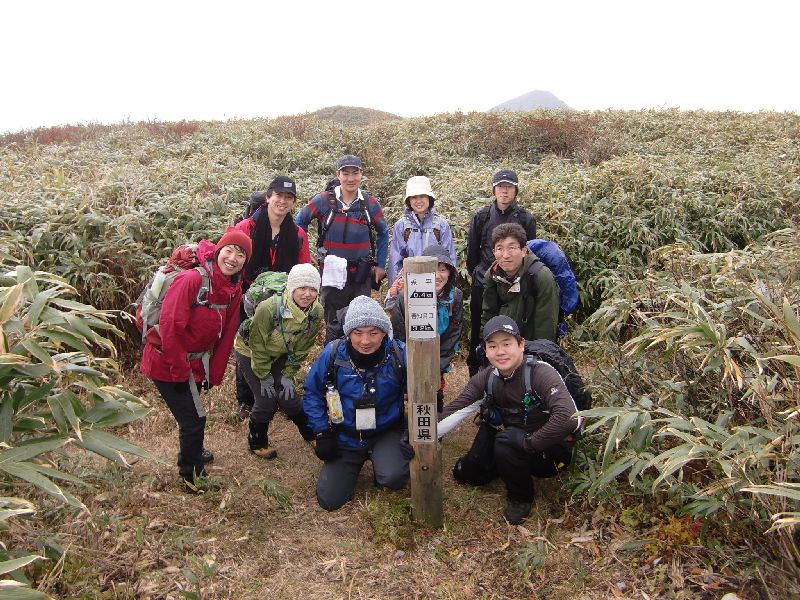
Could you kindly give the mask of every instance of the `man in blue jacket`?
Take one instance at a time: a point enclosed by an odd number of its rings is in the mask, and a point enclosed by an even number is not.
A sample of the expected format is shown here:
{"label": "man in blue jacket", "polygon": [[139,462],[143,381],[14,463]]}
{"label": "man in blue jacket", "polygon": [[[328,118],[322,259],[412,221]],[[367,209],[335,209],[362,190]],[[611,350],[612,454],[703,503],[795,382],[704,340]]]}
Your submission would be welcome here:
{"label": "man in blue jacket", "polygon": [[[406,393],[405,362],[405,344],[393,339],[391,321],[377,302],[367,296],[358,296],[350,303],[344,322],[345,337],[328,344],[312,366],[304,386],[304,410],[308,416],[308,424],[315,435],[315,453],[324,462],[317,484],[317,499],[322,508],[333,512],[352,499],[360,470],[367,460],[372,460],[376,484],[395,490],[404,487],[409,479],[409,462],[413,456],[413,450],[408,441],[406,417],[404,413],[404,397]],[[330,407],[326,396],[337,395],[342,407]],[[336,412],[341,412],[343,419],[338,424]]]}
{"label": "man in blue jacket", "polygon": [[337,320],[337,312],[348,305],[352,299],[360,295],[369,296],[373,285],[377,289],[385,275],[388,251],[389,233],[382,209],[377,199],[360,189],[363,173],[363,166],[360,159],[353,155],[343,155],[337,163],[337,177],[340,183],[331,191],[324,191],[314,196],[297,214],[296,224],[307,232],[312,219],[316,219],[318,227],[317,239],[318,257],[321,268],[329,263],[325,260],[330,256],[346,262],[346,270],[341,270],[341,277],[331,275],[340,271],[332,267],[328,276],[323,275],[320,298],[323,305],[326,325],[326,344],[336,337],[341,325]]}

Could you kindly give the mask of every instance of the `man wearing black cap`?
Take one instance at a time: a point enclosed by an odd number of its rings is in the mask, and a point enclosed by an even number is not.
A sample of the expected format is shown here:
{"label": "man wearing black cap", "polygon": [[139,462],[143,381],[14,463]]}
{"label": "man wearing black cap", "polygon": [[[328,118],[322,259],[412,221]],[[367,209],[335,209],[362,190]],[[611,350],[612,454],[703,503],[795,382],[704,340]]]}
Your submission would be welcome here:
{"label": "man wearing black cap", "polygon": [[503,169],[497,172],[493,178],[493,189],[494,201],[481,209],[475,214],[469,226],[466,251],[466,266],[472,277],[472,287],[470,301],[471,329],[469,354],[467,359],[470,375],[474,375],[479,367],[475,351],[480,341],[480,326],[484,285],[483,280],[486,271],[494,261],[491,239],[492,230],[498,225],[511,222],[520,224],[525,230],[529,240],[536,238],[536,221],[534,216],[518,204],[517,199],[519,180],[515,171]]}
{"label": "man wearing black cap", "polygon": [[483,399],[480,429],[470,452],[457,461],[453,471],[454,479],[465,484],[484,485],[498,476],[504,481],[507,491],[507,504],[504,514],[509,523],[518,524],[530,514],[534,495],[532,477],[552,477],[570,464],[576,433],[580,426],[575,403],[558,371],[545,361],[534,362],[524,354],[525,342],[514,319],[502,315],[489,319],[484,328],[484,345],[490,366],[482,369],[468,381],[467,386],[453,402],[445,406],[442,418]]}
{"label": "man wearing black cap", "polygon": [[[376,289],[384,277],[388,252],[389,231],[378,199],[360,189],[363,173],[362,161],[356,156],[347,154],[341,157],[337,163],[337,177],[340,183],[331,191],[325,191],[315,195],[296,217],[296,224],[307,232],[312,219],[317,219],[318,228],[317,245],[320,264],[324,265],[321,298],[325,312],[326,330],[325,344],[334,339],[341,328],[337,318],[337,312],[348,305],[353,298],[362,295],[369,296],[373,285]],[[328,263],[328,257],[333,257]]]}
{"label": "man wearing black cap", "polygon": [[[252,215],[237,224],[236,229],[245,232],[252,240],[252,257],[244,269],[243,291],[244,292],[260,273],[267,271],[289,272],[294,265],[311,262],[308,241],[305,231],[295,225],[291,215],[297,196],[296,183],[288,176],[276,176],[267,188],[265,204]],[[237,367],[236,374],[236,394],[239,407],[237,413],[240,419],[247,419],[254,404],[254,399],[250,388]],[[240,314],[240,324],[246,317],[243,302]]]}

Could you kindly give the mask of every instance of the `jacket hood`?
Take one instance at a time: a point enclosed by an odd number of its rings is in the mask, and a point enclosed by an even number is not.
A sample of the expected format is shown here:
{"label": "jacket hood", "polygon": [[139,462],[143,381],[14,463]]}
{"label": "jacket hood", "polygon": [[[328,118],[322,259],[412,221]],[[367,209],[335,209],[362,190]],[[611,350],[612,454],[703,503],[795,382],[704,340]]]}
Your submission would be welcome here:
{"label": "jacket hood", "polygon": [[452,260],[448,251],[442,246],[438,244],[432,244],[425,248],[422,253],[422,256],[436,257],[437,262],[446,264],[450,273],[448,282],[443,291],[445,294],[449,294],[450,289],[455,283],[457,275],[457,270]]}
{"label": "jacket hood", "polygon": [[448,251],[442,246],[438,244],[431,244],[422,251],[422,256],[435,257],[438,262],[444,263],[455,269],[455,265],[452,260]]}

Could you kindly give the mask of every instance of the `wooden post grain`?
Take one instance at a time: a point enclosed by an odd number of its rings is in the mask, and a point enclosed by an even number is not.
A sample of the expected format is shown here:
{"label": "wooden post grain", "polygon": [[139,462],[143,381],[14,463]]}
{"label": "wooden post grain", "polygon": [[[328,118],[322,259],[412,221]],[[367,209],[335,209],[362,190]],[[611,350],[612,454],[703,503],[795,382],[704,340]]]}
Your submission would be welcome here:
{"label": "wooden post grain", "polygon": [[[413,257],[405,259],[403,263],[405,282],[405,320],[406,326],[409,438],[416,455],[410,464],[412,508],[412,517],[417,521],[424,523],[433,528],[441,528],[443,524],[443,507],[440,446],[437,435],[436,395],[440,381],[439,339],[436,329],[436,311],[435,276],[438,261],[433,257]],[[431,288],[434,296],[429,297]]]}

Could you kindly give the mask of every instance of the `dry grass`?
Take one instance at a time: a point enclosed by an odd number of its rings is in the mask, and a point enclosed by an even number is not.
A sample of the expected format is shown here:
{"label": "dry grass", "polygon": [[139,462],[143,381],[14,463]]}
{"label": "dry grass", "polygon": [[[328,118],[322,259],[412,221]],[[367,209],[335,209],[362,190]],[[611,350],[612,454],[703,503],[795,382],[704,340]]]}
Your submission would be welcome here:
{"label": "dry grass", "polygon": [[[501,518],[505,492],[498,481],[480,490],[455,484],[450,473],[454,461],[468,449],[475,428],[468,422],[446,439],[444,450],[445,528],[436,532],[412,523],[408,515],[408,492],[391,492],[374,488],[369,462],[361,473],[354,501],[332,514],[317,507],[314,484],[321,465],[290,422],[279,412],[269,434],[280,455],[273,461],[259,460],[246,451],[246,425],[233,417],[235,399],[231,372],[225,383],[210,394],[206,444],[217,456],[209,473],[223,484],[221,490],[200,496],[185,495],[176,482],[177,433],[175,423],[148,380],[137,374],[129,376],[128,389],[151,400],[156,409],[145,421],[129,426],[126,437],[148,449],[164,463],[140,460],[128,472],[103,463],[79,464],[100,493],[83,495],[92,514],[65,520],[55,510],[49,519],[25,521],[14,532],[25,547],[48,536],[67,549],[64,561],[53,560],[34,575],[40,588],[58,597],[131,598],[179,598],[182,588],[202,598],[475,598],[558,598],[655,597],[665,592],[676,598],[715,597],[715,591],[733,588],[737,582],[672,549],[668,555],[644,558],[640,546],[629,549],[631,537],[609,512],[570,498],[562,479],[539,482],[534,512],[523,527],[508,526]],[[466,368],[461,360],[448,380],[448,399],[467,382]],[[288,506],[264,495],[265,481],[291,498]],[[203,562],[210,566],[204,577]]]}

